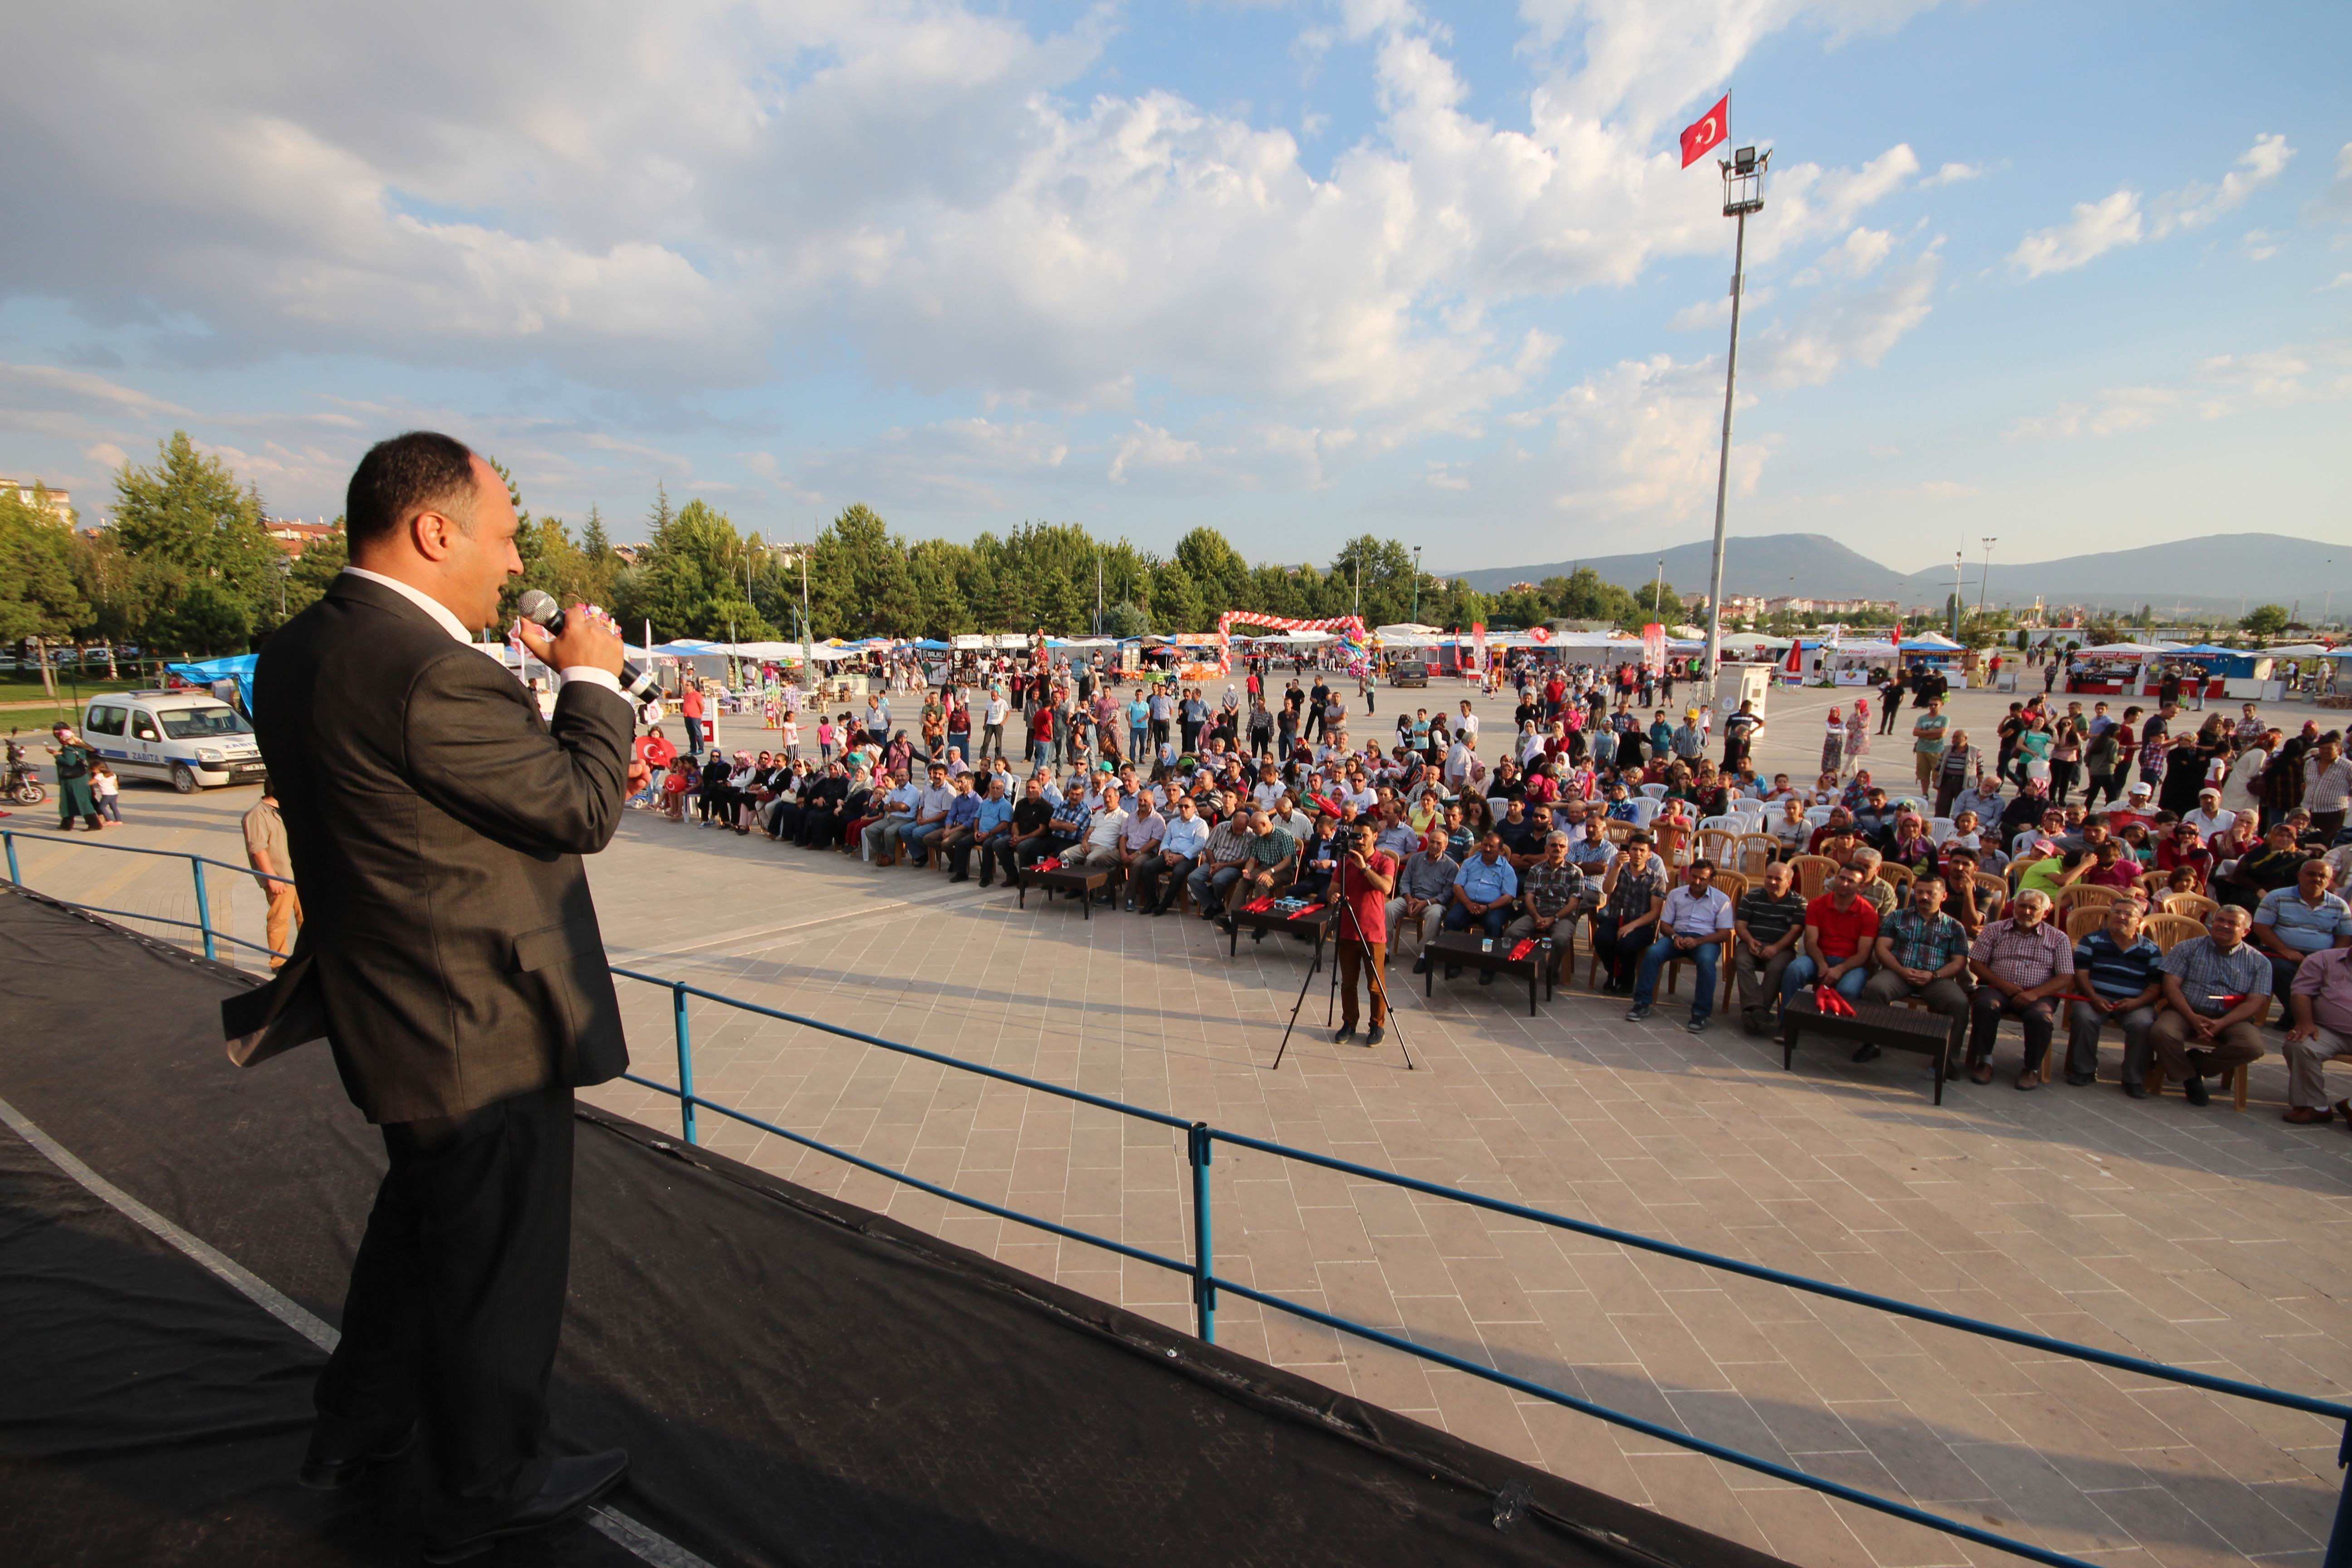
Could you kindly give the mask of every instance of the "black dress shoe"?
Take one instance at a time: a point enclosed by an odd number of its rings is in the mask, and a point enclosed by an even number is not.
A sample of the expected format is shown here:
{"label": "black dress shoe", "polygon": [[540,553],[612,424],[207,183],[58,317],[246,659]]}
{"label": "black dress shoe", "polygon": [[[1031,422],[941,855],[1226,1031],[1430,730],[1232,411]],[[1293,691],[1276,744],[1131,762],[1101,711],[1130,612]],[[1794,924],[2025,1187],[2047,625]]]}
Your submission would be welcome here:
{"label": "black dress shoe", "polygon": [[1864,1041],[1853,1054],[1851,1059],[1857,1064],[1877,1060],[1882,1054],[1882,1048],[1874,1044]]}
{"label": "black dress shoe", "polygon": [[2121,1081],[2121,1088],[2127,1097],[2137,1099],[2145,1099],[2148,1097],[2148,1091],[2139,1077],[2132,1074],[2127,1069]]}
{"label": "black dress shoe", "polygon": [[1380,1025],[1373,1025],[1369,1029],[1364,1038],[1363,1045],[1368,1047],[1379,1047],[1384,1040],[1384,1027]]}
{"label": "black dress shoe", "polygon": [[425,1563],[443,1564],[464,1561],[489,1550],[499,1540],[537,1531],[557,1523],[593,1503],[617,1486],[628,1471],[627,1451],[614,1448],[592,1455],[554,1459],[538,1492],[495,1521],[457,1535],[436,1538],[429,1533],[422,1553]]}
{"label": "black dress shoe", "polygon": [[2189,1104],[2194,1107],[2204,1107],[2210,1104],[2210,1097],[2201,1075],[2192,1074],[2184,1079],[2182,1086],[2183,1096]]}
{"label": "black dress shoe", "polygon": [[1332,1036],[1332,1044],[1347,1044],[1356,1034],[1355,1026],[1350,1025],[1339,1027]]}
{"label": "black dress shoe", "polygon": [[298,1474],[299,1484],[312,1489],[330,1490],[344,1488],[362,1479],[369,1471],[387,1466],[405,1457],[415,1447],[419,1433],[418,1424],[414,1421],[395,1436],[361,1446],[358,1452],[321,1452],[315,1436]]}

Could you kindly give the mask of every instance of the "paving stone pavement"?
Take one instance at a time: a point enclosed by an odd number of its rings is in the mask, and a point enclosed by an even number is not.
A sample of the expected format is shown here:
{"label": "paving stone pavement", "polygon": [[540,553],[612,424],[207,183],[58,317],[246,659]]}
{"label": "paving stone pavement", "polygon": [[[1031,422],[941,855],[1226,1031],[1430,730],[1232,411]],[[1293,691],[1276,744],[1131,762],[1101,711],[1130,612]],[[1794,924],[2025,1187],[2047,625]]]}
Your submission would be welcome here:
{"label": "paving stone pavement", "polygon": [[[2247,1112],[2125,1099],[2109,1078],[2095,1089],[1954,1086],[1939,1110],[1910,1058],[1858,1067],[1817,1050],[1783,1073],[1777,1047],[1725,1026],[1686,1036],[1677,1007],[1629,1026],[1622,1003],[1567,990],[1528,1018],[1523,991],[1394,975],[1401,1033],[1414,1058],[1329,1044],[1319,976],[1280,1072],[1269,1064],[1307,963],[1304,946],[1277,937],[1228,959],[1223,935],[1194,921],[1015,900],[908,868],[887,870],[634,814],[592,873],[614,960],[770,1006],[1252,1135],[1816,1278],[2214,1373],[2340,1398],[2352,1384],[2352,1137],[2283,1126],[2284,1074],[2274,1055],[2256,1068]],[[2336,1430],[2311,1418],[1990,1342],[1253,1152],[1222,1146],[1212,1172],[1218,1270],[1233,1279],[1662,1424],[2105,1563],[2316,1563],[2337,1499]],[[698,1092],[942,1186],[1181,1259],[1190,1254],[1189,1183],[1179,1133],[700,1000],[691,1009]],[[2000,1555],[1226,1297],[1220,1342],[1799,1563],[1905,1565],[1989,1561]],[[706,1144],[1169,1322],[1192,1322],[1183,1277],[950,1204],[705,1111]],[[241,857],[230,834],[251,793],[131,791],[121,842]],[[637,1070],[666,1082],[675,1074],[668,993],[623,983]],[[1811,752],[1830,692],[1776,699],[1767,767]],[[109,868],[106,896],[161,912],[175,895],[163,870]],[[624,1083],[588,1098],[659,1126],[676,1125],[675,1102]],[[27,882],[65,894],[73,849],[26,844]],[[1969,693],[1959,721],[1990,731],[2000,702]]]}

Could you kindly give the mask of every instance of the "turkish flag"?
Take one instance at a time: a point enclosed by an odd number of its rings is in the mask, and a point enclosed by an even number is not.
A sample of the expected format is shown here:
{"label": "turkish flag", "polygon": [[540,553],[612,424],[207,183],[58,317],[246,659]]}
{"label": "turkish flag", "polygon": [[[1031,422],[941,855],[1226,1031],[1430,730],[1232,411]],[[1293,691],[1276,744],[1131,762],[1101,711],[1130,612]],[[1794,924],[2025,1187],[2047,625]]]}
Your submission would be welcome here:
{"label": "turkish flag", "polygon": [[1727,137],[1728,99],[1727,94],[1699,121],[1685,129],[1680,137],[1683,157],[1683,166],[1686,168],[1714,148],[1725,142]]}

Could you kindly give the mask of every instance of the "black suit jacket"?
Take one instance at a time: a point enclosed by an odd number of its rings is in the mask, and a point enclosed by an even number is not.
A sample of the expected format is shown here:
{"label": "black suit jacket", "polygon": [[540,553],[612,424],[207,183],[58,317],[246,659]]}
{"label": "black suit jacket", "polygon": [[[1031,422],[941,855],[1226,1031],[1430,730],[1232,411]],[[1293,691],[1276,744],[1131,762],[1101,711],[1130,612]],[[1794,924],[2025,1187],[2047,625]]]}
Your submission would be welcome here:
{"label": "black suit jacket", "polygon": [[254,677],[254,720],[287,828],[307,918],[291,958],[270,985],[224,1004],[225,1026],[250,1061],[324,1034],[353,1102],[376,1123],[463,1115],[492,1101],[556,1081],[583,1086],[614,1079],[628,1062],[617,1003],[581,856],[604,847],[622,813],[635,716],[624,697],[593,683],[564,686],[546,723],[532,697],[501,664],[457,641],[424,610],[389,589],[346,574],[268,641]]}

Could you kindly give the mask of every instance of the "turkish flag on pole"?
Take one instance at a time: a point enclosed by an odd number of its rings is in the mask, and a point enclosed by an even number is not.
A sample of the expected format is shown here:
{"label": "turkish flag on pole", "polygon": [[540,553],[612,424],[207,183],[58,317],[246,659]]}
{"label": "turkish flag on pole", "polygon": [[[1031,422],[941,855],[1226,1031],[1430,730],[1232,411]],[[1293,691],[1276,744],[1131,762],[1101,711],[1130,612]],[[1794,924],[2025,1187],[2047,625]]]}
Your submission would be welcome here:
{"label": "turkish flag on pole", "polygon": [[1727,140],[1728,93],[1700,120],[1685,129],[1680,137],[1683,157],[1683,166],[1686,168],[1714,148]]}

